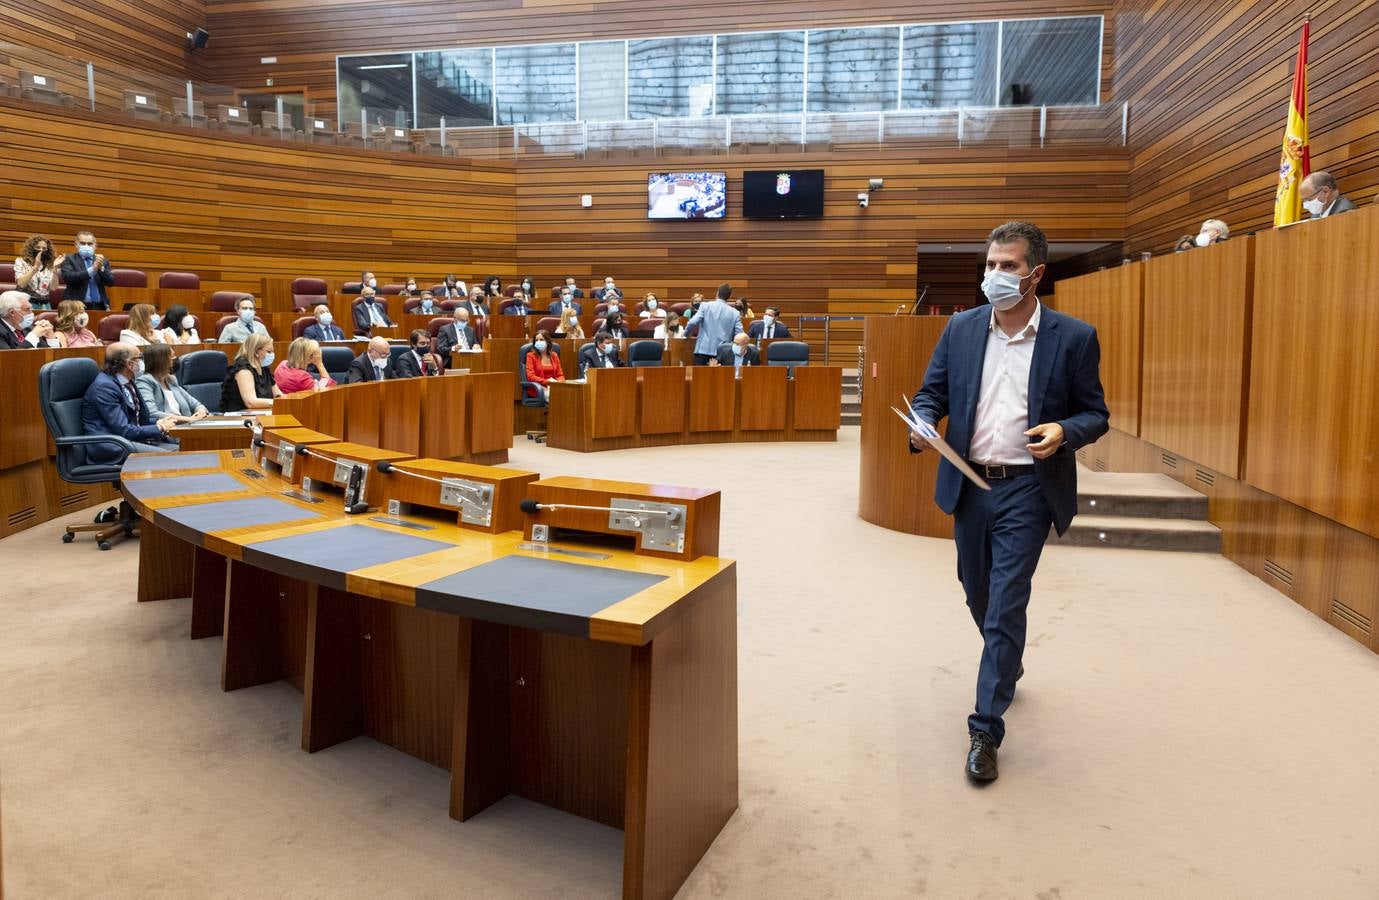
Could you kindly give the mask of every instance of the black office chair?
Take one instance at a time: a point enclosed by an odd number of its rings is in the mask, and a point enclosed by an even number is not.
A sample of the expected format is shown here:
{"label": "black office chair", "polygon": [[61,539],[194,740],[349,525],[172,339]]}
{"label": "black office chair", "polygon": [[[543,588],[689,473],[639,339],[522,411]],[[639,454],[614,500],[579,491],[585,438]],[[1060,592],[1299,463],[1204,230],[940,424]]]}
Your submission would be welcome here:
{"label": "black office chair", "polygon": [[769,344],[766,351],[766,366],[786,366],[789,370],[789,377],[793,377],[795,366],[807,366],[809,362],[809,344],[800,341],[776,340]]}
{"label": "black office chair", "polygon": [[228,372],[228,361],[225,353],[218,350],[197,350],[180,357],[178,361],[178,382],[211,413],[220,412],[223,384]]}
{"label": "black office chair", "polygon": [[661,342],[654,340],[638,340],[630,343],[628,347],[628,366],[633,367],[652,367],[661,365],[664,349]]}
{"label": "black office chair", "polygon": [[[98,364],[90,358],[72,357],[46,363],[39,371],[40,404],[47,427],[54,441],[59,475],[65,481],[78,484],[113,483],[118,489],[121,467],[134,446],[124,438],[114,435],[85,435],[82,420],[82,399],[99,372]],[[111,539],[117,536],[132,536],[139,523],[134,510],[122,499],[119,506],[106,509],[90,525],[67,525],[62,538],[64,543],[71,543],[79,532],[95,532],[99,550],[110,550]],[[87,462],[85,447],[99,444],[114,445],[122,450],[117,462],[94,464]]]}
{"label": "black office chair", "polygon": [[[532,350],[532,343],[525,343],[519,349],[518,371],[519,389],[521,393],[521,402],[523,406],[532,408],[545,409],[547,404],[544,394],[537,383],[528,381],[526,375],[526,364],[528,355]],[[560,347],[558,343],[552,342],[548,352],[559,357]],[[527,387],[533,388],[536,396],[528,396]]]}
{"label": "black office chair", "polygon": [[347,346],[322,345],[322,361],[330,377],[339,384],[344,384],[347,380],[349,365],[355,357],[353,349]]}

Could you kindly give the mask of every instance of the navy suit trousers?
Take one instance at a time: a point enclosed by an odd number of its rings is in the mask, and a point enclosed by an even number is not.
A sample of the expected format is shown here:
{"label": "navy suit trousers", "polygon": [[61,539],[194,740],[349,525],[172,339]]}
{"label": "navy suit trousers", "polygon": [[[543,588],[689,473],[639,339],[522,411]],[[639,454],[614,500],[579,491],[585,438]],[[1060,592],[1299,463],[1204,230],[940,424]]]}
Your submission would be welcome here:
{"label": "navy suit trousers", "polygon": [[968,718],[969,730],[987,733],[999,747],[1005,733],[1003,716],[1012,702],[1026,638],[1026,620],[1033,576],[1052,523],[1052,514],[1035,475],[990,481],[992,490],[987,493],[964,481],[954,519],[959,576],[965,592],[967,604],[984,642],[978,677],[975,712]]}

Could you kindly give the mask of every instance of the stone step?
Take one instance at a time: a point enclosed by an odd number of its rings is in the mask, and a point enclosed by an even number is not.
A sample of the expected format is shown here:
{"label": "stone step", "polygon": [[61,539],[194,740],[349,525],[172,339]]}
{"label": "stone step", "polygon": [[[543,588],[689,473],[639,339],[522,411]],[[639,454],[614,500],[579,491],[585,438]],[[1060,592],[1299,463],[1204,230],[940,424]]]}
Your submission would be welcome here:
{"label": "stone step", "polygon": [[1119,473],[1099,472],[1083,467],[1078,468],[1078,511],[1080,515],[1140,517],[1205,521],[1208,513],[1208,500],[1206,496],[1166,475],[1149,473]]}
{"label": "stone step", "polygon": [[1067,532],[1061,538],[1051,533],[1050,541],[1075,546],[1189,552],[1220,553],[1221,533],[1217,527],[1207,522],[1191,519],[1094,515],[1078,515]]}

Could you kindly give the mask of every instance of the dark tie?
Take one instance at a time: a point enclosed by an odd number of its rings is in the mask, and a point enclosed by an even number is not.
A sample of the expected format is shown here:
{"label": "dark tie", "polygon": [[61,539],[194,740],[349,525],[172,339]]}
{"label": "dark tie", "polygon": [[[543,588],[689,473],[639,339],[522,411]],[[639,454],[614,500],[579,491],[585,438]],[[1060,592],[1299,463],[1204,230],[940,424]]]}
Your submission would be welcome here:
{"label": "dark tie", "polygon": [[125,383],[124,386],[130,398],[134,412],[134,417],[136,424],[142,424],[142,406],[136,389],[133,383]]}

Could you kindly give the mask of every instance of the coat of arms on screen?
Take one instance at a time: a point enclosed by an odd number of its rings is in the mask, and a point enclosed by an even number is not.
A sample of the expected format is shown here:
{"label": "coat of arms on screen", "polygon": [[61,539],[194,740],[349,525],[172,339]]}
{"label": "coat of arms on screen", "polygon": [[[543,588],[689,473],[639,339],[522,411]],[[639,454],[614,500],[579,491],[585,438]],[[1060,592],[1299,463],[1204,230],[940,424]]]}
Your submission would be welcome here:
{"label": "coat of arms on screen", "polygon": [[785,195],[789,193],[791,189],[791,175],[788,173],[781,173],[777,175],[776,192],[780,195]]}

